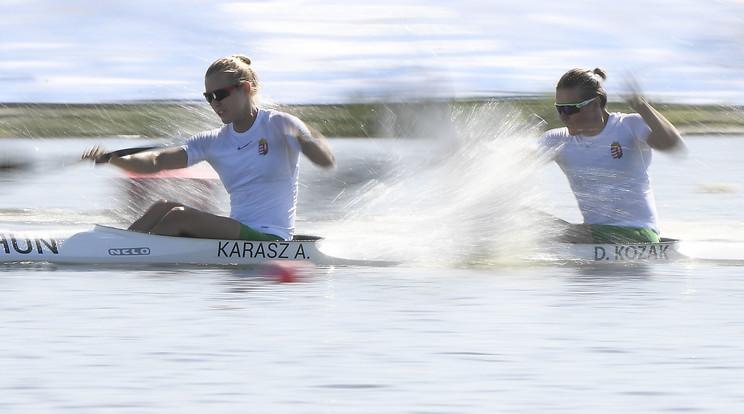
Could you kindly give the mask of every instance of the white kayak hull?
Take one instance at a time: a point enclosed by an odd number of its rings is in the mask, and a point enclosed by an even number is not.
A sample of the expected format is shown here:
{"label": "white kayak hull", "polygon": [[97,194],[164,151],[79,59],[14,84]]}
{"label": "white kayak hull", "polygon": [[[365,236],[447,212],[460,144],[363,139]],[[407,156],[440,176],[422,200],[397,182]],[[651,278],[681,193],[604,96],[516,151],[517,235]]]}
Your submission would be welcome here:
{"label": "white kayak hull", "polygon": [[553,258],[572,261],[596,263],[618,263],[622,264],[635,263],[667,263],[689,258],[679,251],[680,241],[673,239],[663,239],[658,243],[609,244],[574,244],[562,243],[551,249],[550,254]]}
{"label": "white kayak hull", "polygon": [[[260,265],[275,261],[291,261],[306,262],[323,266],[387,266],[396,264],[391,262],[346,259],[329,256],[320,250],[318,244],[322,238],[314,236],[297,236],[293,241],[254,241],[205,239],[152,235],[99,225],[88,231],[64,235],[12,232],[0,232],[0,263],[25,263],[40,262],[74,264],[148,264],[171,265],[183,264],[206,265]],[[689,258],[679,251],[679,241],[671,239],[664,239],[659,243],[615,244],[557,244],[550,248],[547,257],[539,257],[538,260],[544,259],[585,263],[664,263]]]}
{"label": "white kayak hull", "polygon": [[297,236],[293,241],[256,241],[203,239],[154,235],[130,231],[100,225],[90,230],[66,236],[45,235],[29,233],[0,233],[0,263],[40,262],[74,264],[165,264],[226,265],[259,265],[274,261],[297,261],[323,265],[355,266],[382,265],[383,262],[344,259],[328,256],[319,250],[317,242],[323,238],[312,236]]}

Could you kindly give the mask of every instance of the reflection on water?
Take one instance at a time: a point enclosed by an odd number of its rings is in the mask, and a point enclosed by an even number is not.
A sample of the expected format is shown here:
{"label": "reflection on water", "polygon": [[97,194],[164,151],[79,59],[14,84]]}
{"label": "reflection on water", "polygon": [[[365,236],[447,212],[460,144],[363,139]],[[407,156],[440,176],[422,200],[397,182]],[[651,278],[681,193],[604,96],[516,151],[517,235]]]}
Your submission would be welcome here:
{"label": "reflection on water", "polygon": [[578,292],[591,293],[595,293],[599,289],[611,289],[615,287],[620,283],[635,283],[645,281],[652,277],[656,274],[655,270],[656,264],[651,264],[635,263],[631,265],[598,265],[590,263],[579,265],[573,269],[571,280]]}

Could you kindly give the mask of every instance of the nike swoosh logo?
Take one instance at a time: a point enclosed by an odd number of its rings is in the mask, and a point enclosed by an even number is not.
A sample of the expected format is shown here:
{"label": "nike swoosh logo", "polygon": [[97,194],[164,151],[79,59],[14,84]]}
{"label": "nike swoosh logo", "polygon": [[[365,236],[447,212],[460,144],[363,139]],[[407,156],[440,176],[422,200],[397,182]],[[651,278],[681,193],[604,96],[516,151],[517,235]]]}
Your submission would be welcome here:
{"label": "nike swoosh logo", "polygon": [[241,150],[241,149],[245,148],[253,142],[251,141],[246,144],[242,146],[237,147],[237,150]]}

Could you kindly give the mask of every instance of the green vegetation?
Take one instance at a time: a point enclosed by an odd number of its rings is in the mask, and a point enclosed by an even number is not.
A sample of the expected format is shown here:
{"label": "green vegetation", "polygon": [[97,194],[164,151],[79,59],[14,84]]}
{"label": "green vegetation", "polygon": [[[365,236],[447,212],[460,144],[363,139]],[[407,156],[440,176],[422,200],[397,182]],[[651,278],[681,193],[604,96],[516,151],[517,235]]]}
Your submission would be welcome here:
{"label": "green vegetation", "polygon": [[198,105],[170,102],[155,102],[132,104],[12,104],[0,105],[0,137],[18,137],[29,138],[38,137],[53,138],[76,137],[94,137],[128,135],[151,137],[186,135],[202,130],[208,125],[217,121],[209,108]]}
{"label": "green vegetation", "polygon": [[[703,105],[653,103],[651,104],[681,131],[684,135],[699,134],[744,134],[744,107],[740,106],[714,105],[715,104]],[[537,114],[547,121],[549,128],[553,128],[563,126],[555,113],[552,98],[527,101],[520,101],[519,105],[524,111]],[[608,102],[608,108],[609,112],[633,112],[626,104],[617,102]]]}
{"label": "green vegetation", "polygon": [[[220,122],[205,103],[163,101],[157,102],[102,104],[0,104],[0,137],[23,138],[105,137],[127,135],[147,137],[188,136],[202,130],[219,126]],[[284,106],[277,108],[298,115],[313,129],[329,137],[357,137],[412,136],[425,120],[451,116],[452,106],[465,111],[480,106],[487,106],[487,110],[500,111],[506,108],[516,108],[526,117],[533,113],[546,120],[549,128],[561,126],[552,104],[552,98],[535,97],[531,98],[495,98],[491,100],[422,101],[385,103],[381,102],[346,104]],[[664,104],[654,105],[661,112],[685,134],[744,134],[744,108],[739,106]],[[610,102],[609,111],[630,111],[626,104]],[[416,117],[410,114],[426,115]]]}

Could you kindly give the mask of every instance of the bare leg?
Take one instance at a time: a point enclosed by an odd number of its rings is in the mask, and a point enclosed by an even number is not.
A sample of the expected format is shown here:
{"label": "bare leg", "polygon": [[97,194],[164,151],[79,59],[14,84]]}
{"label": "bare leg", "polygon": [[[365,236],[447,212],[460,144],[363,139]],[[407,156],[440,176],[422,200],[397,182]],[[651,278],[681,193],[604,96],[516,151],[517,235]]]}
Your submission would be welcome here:
{"label": "bare leg", "polygon": [[185,207],[181,204],[164,200],[160,200],[152,205],[144,214],[144,215],[133,223],[129,228],[129,230],[147,233],[151,232],[154,228],[171,209],[178,207]]}
{"label": "bare leg", "polygon": [[193,237],[217,239],[238,239],[241,231],[241,224],[233,219],[216,215],[185,206],[177,206],[168,211],[156,225],[152,228],[151,233],[163,235]]}
{"label": "bare leg", "polygon": [[222,239],[238,239],[241,231],[241,224],[233,219],[216,215],[198,210],[178,203],[162,200],[152,205],[144,215],[130,226],[129,230],[162,235]]}

